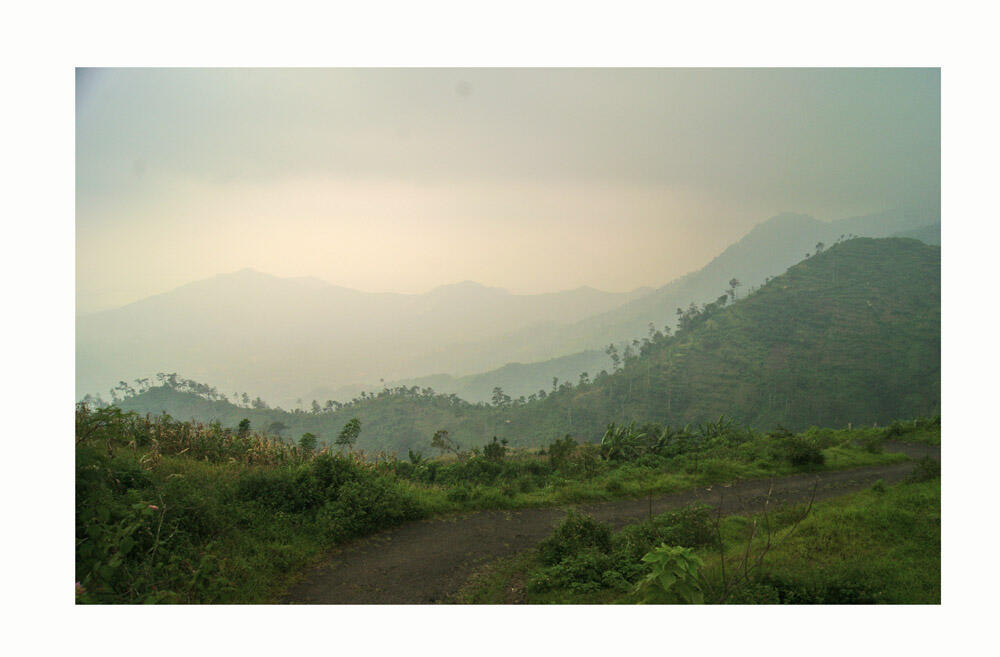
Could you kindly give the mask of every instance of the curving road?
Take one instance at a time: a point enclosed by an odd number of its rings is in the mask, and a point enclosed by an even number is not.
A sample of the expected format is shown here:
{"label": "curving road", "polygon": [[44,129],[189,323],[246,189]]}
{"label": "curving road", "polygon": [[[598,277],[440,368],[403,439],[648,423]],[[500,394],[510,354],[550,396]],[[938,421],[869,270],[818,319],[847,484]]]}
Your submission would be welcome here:
{"label": "curving road", "polygon": [[[344,545],[333,551],[323,563],[307,572],[303,581],[292,587],[283,602],[298,604],[413,604],[445,602],[465,583],[476,568],[486,562],[530,548],[549,535],[568,507],[546,507],[506,511],[482,511],[411,522]],[[849,470],[795,475],[769,480],[746,481],[733,486],[719,485],[651,498],[653,515],[698,502],[722,508],[727,514],[759,511],[772,485],[771,507],[810,500],[814,490],[817,501],[863,489],[880,479],[890,484],[899,481],[913,469],[911,462]],[[616,527],[648,517],[651,500],[644,498],[572,506]],[[893,442],[885,447],[915,457],[930,455],[940,459],[940,448]]]}

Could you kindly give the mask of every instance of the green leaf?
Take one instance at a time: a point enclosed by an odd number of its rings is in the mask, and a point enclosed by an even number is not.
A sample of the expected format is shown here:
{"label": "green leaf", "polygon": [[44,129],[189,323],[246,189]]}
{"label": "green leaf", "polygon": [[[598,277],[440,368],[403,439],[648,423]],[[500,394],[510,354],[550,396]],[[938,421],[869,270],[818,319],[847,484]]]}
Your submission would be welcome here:
{"label": "green leaf", "polygon": [[669,573],[664,573],[659,576],[658,580],[660,584],[664,590],[669,591],[672,586],[678,581],[676,575]]}

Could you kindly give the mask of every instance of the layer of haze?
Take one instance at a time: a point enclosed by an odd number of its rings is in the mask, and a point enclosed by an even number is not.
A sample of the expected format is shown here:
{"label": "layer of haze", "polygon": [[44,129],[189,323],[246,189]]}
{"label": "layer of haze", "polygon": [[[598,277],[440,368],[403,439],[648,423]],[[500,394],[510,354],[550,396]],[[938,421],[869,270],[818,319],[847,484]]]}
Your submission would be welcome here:
{"label": "layer of haze", "polygon": [[938,70],[658,70],[308,69],[304,70],[80,69],[77,75],[77,301],[80,314],[119,305],[199,279],[248,267],[280,276],[314,276],[338,285],[364,290],[413,293],[468,279],[522,294],[589,286],[617,292],[664,283],[701,266],[758,222],[787,209],[830,220],[900,206],[937,207],[940,187],[940,75]]}

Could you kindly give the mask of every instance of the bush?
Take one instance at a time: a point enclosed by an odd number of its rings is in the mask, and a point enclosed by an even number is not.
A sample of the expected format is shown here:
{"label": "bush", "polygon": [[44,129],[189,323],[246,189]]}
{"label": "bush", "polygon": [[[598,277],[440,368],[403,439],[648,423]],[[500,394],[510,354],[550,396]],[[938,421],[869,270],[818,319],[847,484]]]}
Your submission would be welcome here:
{"label": "bush", "polygon": [[503,461],[506,455],[508,442],[506,438],[499,441],[495,435],[491,442],[486,444],[483,448],[483,456],[487,461],[494,462],[499,462]]}
{"label": "bush", "polygon": [[737,604],[872,604],[878,603],[878,592],[864,583],[835,581],[829,582],[798,582],[784,579],[774,575],[765,575],[736,591],[730,602]]}
{"label": "bush", "polygon": [[822,452],[817,446],[801,436],[796,436],[781,427],[779,427],[769,435],[773,441],[775,456],[778,460],[783,460],[798,468],[811,468],[821,466],[825,463],[825,458]]}
{"label": "bush", "polygon": [[650,572],[637,585],[636,592],[645,603],[704,603],[704,597],[700,584],[700,569],[703,564],[702,560],[688,548],[663,544],[646,554],[641,561],[648,566]]}
{"label": "bush", "polygon": [[237,481],[237,496],[240,500],[257,502],[263,506],[273,509],[290,513],[300,513],[319,506],[324,502],[325,497],[322,490],[308,470],[298,467],[254,470],[247,472]]}
{"label": "bush", "polygon": [[672,545],[686,547],[700,547],[716,545],[718,538],[714,526],[711,507],[704,505],[692,505],[676,511],[664,513],[655,518],[655,524],[659,531],[659,541]]}
{"label": "bush", "polygon": [[569,465],[571,457],[576,450],[577,444],[575,440],[568,434],[564,438],[555,440],[548,448],[548,454],[549,462],[553,469],[558,470],[564,469]]}
{"label": "bush", "polygon": [[599,590],[620,579],[612,568],[612,559],[606,554],[594,548],[588,548],[578,553],[568,555],[557,563],[534,574],[529,578],[527,585],[528,591],[541,592],[552,590],[567,590],[574,593],[587,593]]}
{"label": "bush", "polygon": [[924,482],[939,478],[941,475],[941,466],[939,460],[926,456],[917,460],[913,469],[906,479],[907,482],[914,483]]}
{"label": "bush", "polygon": [[393,482],[383,477],[372,475],[361,480],[345,483],[339,490],[335,501],[326,503],[322,508],[317,518],[327,535],[334,540],[341,540],[370,533],[379,529],[397,524],[405,520],[420,517],[420,510],[413,500],[401,492]]}
{"label": "bush", "polygon": [[540,558],[545,565],[556,565],[568,556],[576,554],[586,548],[594,548],[607,554],[611,547],[611,530],[609,526],[596,521],[591,517],[570,510],[564,519],[549,538],[542,541],[538,547]]}
{"label": "bush", "polygon": [[872,454],[878,454],[884,452],[883,443],[883,437],[878,435],[869,434],[861,437],[857,442],[859,447],[860,447],[865,451]]}
{"label": "bush", "polygon": [[468,486],[460,485],[449,489],[446,495],[447,500],[456,503],[465,503],[471,498],[471,492]]}

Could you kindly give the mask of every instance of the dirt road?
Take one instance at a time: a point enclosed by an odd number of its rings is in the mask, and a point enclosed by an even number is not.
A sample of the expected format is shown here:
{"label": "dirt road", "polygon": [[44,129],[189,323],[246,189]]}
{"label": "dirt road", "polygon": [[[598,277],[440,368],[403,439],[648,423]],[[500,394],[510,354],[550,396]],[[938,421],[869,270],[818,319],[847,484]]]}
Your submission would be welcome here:
{"label": "dirt road", "polygon": [[[475,568],[485,562],[529,548],[549,535],[568,507],[549,507],[506,511],[483,511],[413,522],[349,543],[334,551],[325,562],[308,572],[304,580],[291,589],[284,602],[299,604],[417,604],[445,601],[463,585]],[[770,504],[776,506],[810,500],[814,488],[817,501],[866,488],[881,478],[887,484],[901,480],[912,470],[912,462],[843,471],[793,475],[774,480]],[[771,480],[741,482],[734,486],[716,485],[652,498],[653,515],[698,502],[722,507],[728,514],[759,510],[772,484]],[[573,506],[616,527],[648,517],[651,500],[644,498]],[[940,448],[894,442],[886,448],[915,457],[930,455],[939,458]]]}

